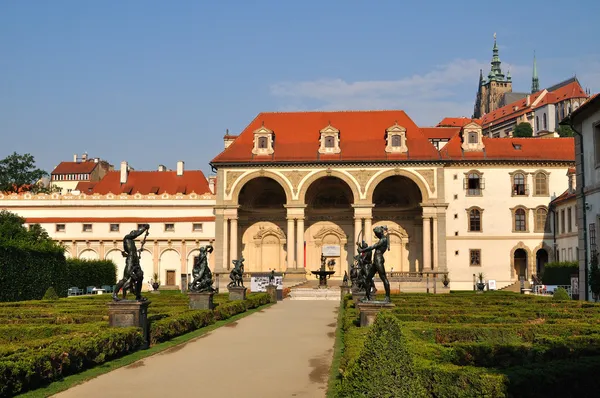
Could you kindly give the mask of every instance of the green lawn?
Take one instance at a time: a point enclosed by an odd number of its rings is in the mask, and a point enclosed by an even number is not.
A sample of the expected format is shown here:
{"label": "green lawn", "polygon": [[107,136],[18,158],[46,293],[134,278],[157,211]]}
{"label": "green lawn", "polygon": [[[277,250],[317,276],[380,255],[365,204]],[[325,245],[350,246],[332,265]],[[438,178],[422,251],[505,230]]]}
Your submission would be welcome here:
{"label": "green lawn", "polygon": [[[140,328],[109,328],[107,304],[112,300],[110,294],[65,298],[54,301],[31,301],[0,303],[0,396],[8,396],[42,386],[48,383],[137,351],[142,346],[142,334]],[[188,295],[164,291],[159,294],[146,294],[151,302],[148,311],[151,344],[155,346],[160,343],[230,318],[245,311],[270,303],[266,293],[249,294],[246,301],[229,302],[226,295],[214,295],[214,301],[217,305],[215,310],[188,310]]]}
{"label": "green lawn", "polygon": [[[499,292],[481,294],[461,293],[443,295],[405,294],[393,295],[392,300],[397,307],[390,311],[400,327],[403,343],[407,346],[410,357],[428,394],[435,397],[461,397],[484,396],[494,397],[589,396],[600,387],[600,379],[595,375],[600,369],[600,305],[578,301],[553,301],[547,298]],[[339,361],[327,395],[333,397],[341,384],[352,382],[349,370],[355,363],[363,363],[368,355],[378,355],[362,351],[366,341],[375,337],[369,335],[370,328],[359,328],[358,323],[358,311],[351,300],[347,299],[339,323],[339,344],[341,353],[333,362]],[[403,369],[387,369],[394,374],[401,374]],[[381,377],[380,368],[372,377]]]}

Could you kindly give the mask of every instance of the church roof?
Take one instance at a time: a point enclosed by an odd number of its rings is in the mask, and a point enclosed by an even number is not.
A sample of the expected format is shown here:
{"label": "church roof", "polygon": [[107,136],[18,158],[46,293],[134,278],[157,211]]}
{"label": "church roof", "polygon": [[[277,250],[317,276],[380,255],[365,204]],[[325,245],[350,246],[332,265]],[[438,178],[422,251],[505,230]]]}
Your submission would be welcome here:
{"label": "church roof", "polygon": [[438,123],[436,127],[462,127],[472,122],[479,123],[480,125],[481,121],[480,119],[476,119],[465,117],[445,117],[443,120]]}
{"label": "church roof", "polygon": [[124,193],[129,194],[134,194],[139,193],[144,195],[151,194],[189,194],[193,192],[200,195],[210,192],[207,180],[202,171],[196,170],[185,170],[181,176],[178,176],[176,171],[129,171],[126,184],[120,184],[120,171],[112,171],[108,173],[86,193],[93,194],[102,194],[104,195],[109,193],[118,194]]}
{"label": "church roof", "polygon": [[[247,126],[232,144],[212,160],[212,165],[227,164],[278,163],[329,163],[333,162],[406,161],[482,160],[499,161],[557,161],[573,162],[575,158],[573,138],[543,138],[543,146],[539,138],[483,138],[484,150],[477,152],[463,152],[461,145],[461,127],[418,127],[403,111],[392,111],[299,112],[261,113]],[[386,145],[385,136],[386,130],[396,124],[406,128],[406,142],[409,153],[393,154],[385,151]],[[320,145],[320,131],[330,125],[339,130],[341,154],[321,155],[318,150]],[[274,132],[274,151],[272,155],[253,155],[254,139],[254,131],[264,127]],[[448,144],[438,151],[429,140],[435,138],[449,139]]]}

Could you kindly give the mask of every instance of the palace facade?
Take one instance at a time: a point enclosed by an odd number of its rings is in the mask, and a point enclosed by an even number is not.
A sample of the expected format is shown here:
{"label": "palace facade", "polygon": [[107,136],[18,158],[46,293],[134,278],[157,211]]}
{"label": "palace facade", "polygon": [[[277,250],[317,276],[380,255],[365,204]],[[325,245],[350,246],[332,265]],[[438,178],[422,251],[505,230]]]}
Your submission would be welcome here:
{"label": "palace facade", "polygon": [[[234,259],[244,256],[247,272],[275,270],[285,272],[288,279],[303,279],[320,265],[321,254],[336,261],[335,277],[341,278],[352,264],[357,240],[374,241],[372,230],[376,225],[387,225],[391,240],[391,250],[385,253],[387,271],[410,273],[432,271],[449,272],[452,289],[472,289],[473,275],[483,271],[486,279],[496,280],[498,288],[514,283],[520,275],[529,278],[555,257],[552,242],[552,226],[548,218],[548,208],[552,199],[565,191],[567,169],[575,165],[573,138],[511,138],[497,139],[484,137],[481,126],[474,122],[458,127],[419,127],[402,111],[347,111],[334,112],[260,113],[238,136],[226,135],[226,149],[210,162],[217,174],[215,217],[215,237],[216,241],[215,272],[228,272]],[[444,145],[435,145],[436,137],[444,137]]]}

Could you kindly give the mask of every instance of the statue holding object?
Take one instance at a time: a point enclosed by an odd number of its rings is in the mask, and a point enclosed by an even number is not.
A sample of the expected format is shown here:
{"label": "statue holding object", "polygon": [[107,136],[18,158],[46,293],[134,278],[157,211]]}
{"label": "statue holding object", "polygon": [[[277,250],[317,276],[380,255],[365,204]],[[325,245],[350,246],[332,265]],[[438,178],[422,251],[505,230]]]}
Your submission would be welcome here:
{"label": "statue holding object", "polygon": [[238,260],[233,260],[234,269],[231,270],[230,275],[231,282],[228,284],[228,288],[233,287],[244,287],[243,280],[244,266],[243,262],[245,260],[242,255],[242,258]]}
{"label": "statue holding object", "polygon": [[[137,301],[146,301],[147,299],[141,296],[141,291],[143,280],[143,271],[140,264],[140,258],[146,239],[149,234],[149,224],[140,224],[137,230],[132,231],[123,238],[123,249],[122,254],[126,259],[126,265],[124,271],[123,278],[119,281],[113,294],[113,301],[120,301],[118,294],[121,289],[124,300],[128,291],[135,295]],[[145,233],[139,250],[136,249],[135,243],[135,239]]]}
{"label": "statue holding object", "polygon": [[376,226],[373,230],[379,241],[372,245],[367,247],[360,247],[358,251],[362,254],[363,253],[375,252],[373,264],[368,268],[365,283],[366,301],[371,301],[371,290],[374,286],[373,278],[376,272],[378,274],[383,283],[386,295],[385,302],[391,302],[390,295],[390,285],[386,274],[384,265],[385,261],[383,254],[390,249],[390,245],[387,226]]}
{"label": "statue holding object", "polygon": [[208,265],[208,254],[212,253],[214,249],[212,245],[208,245],[200,248],[200,254],[194,264],[192,272],[193,279],[189,286],[189,291],[195,293],[204,293],[202,292],[213,293],[217,291],[213,287],[212,273]]}

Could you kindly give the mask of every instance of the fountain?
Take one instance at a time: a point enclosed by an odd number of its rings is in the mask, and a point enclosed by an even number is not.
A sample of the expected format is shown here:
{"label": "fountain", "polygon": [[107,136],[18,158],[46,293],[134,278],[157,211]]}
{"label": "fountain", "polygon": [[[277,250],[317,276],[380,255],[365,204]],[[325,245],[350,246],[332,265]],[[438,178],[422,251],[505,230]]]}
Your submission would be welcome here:
{"label": "fountain", "polygon": [[[327,280],[331,275],[335,273],[335,270],[329,270],[329,271],[325,269],[326,258],[322,253],[321,260],[321,268],[317,271],[310,271],[319,278],[319,288],[327,288]],[[335,264],[335,260],[330,260],[329,264],[332,269]]]}

